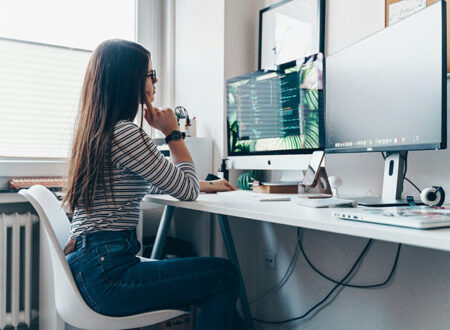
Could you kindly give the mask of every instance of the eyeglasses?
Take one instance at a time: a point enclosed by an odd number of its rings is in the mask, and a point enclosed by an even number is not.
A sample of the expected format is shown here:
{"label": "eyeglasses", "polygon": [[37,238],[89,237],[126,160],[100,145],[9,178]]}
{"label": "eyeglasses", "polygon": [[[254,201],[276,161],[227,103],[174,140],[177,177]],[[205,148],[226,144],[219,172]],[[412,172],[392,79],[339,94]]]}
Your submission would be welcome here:
{"label": "eyeglasses", "polygon": [[150,77],[152,81],[153,84],[157,83],[156,82],[157,77],[156,74],[156,70],[150,70],[147,74],[146,76],[147,78]]}

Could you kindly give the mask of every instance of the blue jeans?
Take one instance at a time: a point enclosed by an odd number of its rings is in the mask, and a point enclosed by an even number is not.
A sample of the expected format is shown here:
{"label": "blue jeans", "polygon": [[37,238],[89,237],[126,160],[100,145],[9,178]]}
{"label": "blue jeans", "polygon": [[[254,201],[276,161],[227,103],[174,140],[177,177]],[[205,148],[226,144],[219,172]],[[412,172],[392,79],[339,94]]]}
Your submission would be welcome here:
{"label": "blue jeans", "polygon": [[75,250],[66,256],[79,290],[85,301],[92,309],[101,314],[113,316],[122,316],[163,309],[173,309],[186,307],[193,304],[201,305],[201,309],[197,321],[196,330],[244,329],[243,322],[237,312],[235,307],[239,289],[239,278],[237,270],[234,265],[225,259],[209,257],[188,258],[154,261],[142,261],[136,256],[141,244],[137,241],[135,231],[103,231],[77,237]]}

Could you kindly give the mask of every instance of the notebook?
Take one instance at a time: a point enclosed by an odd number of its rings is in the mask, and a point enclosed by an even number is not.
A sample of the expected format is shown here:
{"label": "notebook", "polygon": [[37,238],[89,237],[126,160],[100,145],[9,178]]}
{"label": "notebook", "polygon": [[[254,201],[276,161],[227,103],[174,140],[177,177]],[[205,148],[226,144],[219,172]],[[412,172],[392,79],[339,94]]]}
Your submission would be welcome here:
{"label": "notebook", "polygon": [[354,209],[344,209],[334,212],[334,216],[344,220],[368,222],[381,224],[420,229],[428,229],[435,228],[450,227],[450,208],[440,207],[414,206],[416,207],[384,207],[370,208],[362,207]]}

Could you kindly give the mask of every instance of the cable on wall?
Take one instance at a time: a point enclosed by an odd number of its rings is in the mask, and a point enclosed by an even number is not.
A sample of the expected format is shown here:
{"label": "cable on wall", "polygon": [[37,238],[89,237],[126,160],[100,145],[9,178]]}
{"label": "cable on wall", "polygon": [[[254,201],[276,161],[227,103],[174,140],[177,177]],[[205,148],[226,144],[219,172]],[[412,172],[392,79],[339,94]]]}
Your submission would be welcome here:
{"label": "cable on wall", "polygon": [[324,278],[336,284],[339,284],[343,286],[348,287],[363,289],[374,288],[380,287],[386,285],[391,279],[396,269],[398,261],[401,248],[401,244],[398,244],[396,255],[392,268],[388,276],[383,282],[376,284],[361,285],[355,284],[345,283],[341,283],[337,280],[334,279],[318,270],[318,268],[313,265],[309,258],[306,254],[304,250],[301,238],[298,230],[298,245],[305,259],[310,267],[318,274]]}
{"label": "cable on wall", "polygon": [[336,290],[343,283],[348,279],[361,261],[363,257],[367,252],[372,242],[372,239],[369,239],[367,243],[354,264],[351,268],[338,284],[335,285],[321,301],[320,301],[303,314],[297,317],[292,318],[280,321],[269,321],[256,318],[253,318],[254,321],[265,324],[282,324],[298,320],[305,318],[312,312],[322,306],[328,299]]}
{"label": "cable on wall", "polygon": [[297,236],[298,246],[309,266],[318,274],[328,280],[336,284],[324,298],[302,315],[282,321],[270,321],[254,318],[254,321],[266,324],[282,324],[306,318],[309,314],[323,305],[338,287],[342,286],[345,287],[350,287],[364,289],[375,288],[383,286],[390,282],[397,267],[399,257],[402,244],[398,244],[398,245],[394,262],[391,270],[386,280],[378,284],[364,285],[351,284],[346,282],[359,264],[361,263],[362,259],[367,253],[373,241],[371,238],[369,240],[359,256],[351,268],[347,273],[342,280],[338,281],[320,272],[312,263],[306,254],[303,247],[301,238],[300,236],[301,228],[297,228]]}

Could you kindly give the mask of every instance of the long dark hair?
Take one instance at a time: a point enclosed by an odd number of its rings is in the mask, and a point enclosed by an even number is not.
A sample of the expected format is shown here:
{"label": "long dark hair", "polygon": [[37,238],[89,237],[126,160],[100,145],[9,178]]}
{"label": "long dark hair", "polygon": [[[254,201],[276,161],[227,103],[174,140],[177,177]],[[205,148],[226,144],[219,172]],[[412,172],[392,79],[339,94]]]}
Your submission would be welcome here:
{"label": "long dark hair", "polygon": [[[63,202],[67,204],[72,213],[76,207],[81,206],[89,213],[93,205],[94,197],[98,188],[102,187],[106,197],[109,193],[115,203],[112,188],[111,141],[115,124],[121,120],[134,120],[140,104],[144,104],[145,94],[145,85],[150,57],[150,52],[140,45],[130,41],[114,39],[105,41],[96,48],[91,57],[87,68],[81,93],[80,106],[73,143],[71,157],[68,164],[68,176],[67,191]],[[109,177],[109,182],[104,178]]]}

